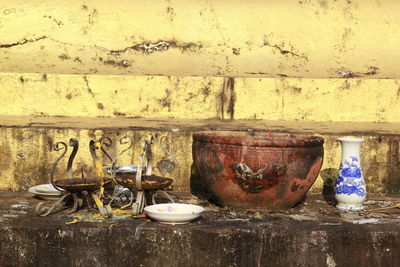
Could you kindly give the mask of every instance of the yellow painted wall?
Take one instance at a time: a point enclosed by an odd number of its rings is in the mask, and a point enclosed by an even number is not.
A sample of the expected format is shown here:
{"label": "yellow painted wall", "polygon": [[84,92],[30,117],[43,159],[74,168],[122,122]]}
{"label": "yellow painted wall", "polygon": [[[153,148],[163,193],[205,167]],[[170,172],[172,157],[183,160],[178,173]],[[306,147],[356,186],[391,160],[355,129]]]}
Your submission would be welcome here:
{"label": "yellow painted wall", "polygon": [[371,77],[376,78],[400,78],[399,68],[400,56],[398,52],[400,41],[398,16],[400,9],[400,2],[396,0],[333,1],[323,0],[253,0],[249,1],[235,0],[199,0],[195,1],[179,0],[158,0],[148,1],[116,0],[111,3],[107,0],[39,0],[34,3],[29,0],[4,1],[0,2],[0,72],[79,73],[188,76],[235,76],[325,78]]}
{"label": "yellow painted wall", "polygon": [[[259,119],[289,121],[376,122],[394,123],[400,122],[400,39],[399,0],[336,1],[316,0],[189,1],[181,0],[152,1],[60,0],[16,1],[0,1],[0,115],[90,117],[141,117],[151,119],[225,119],[248,120]],[[0,163],[1,189],[21,189],[33,183],[48,182],[49,163],[54,161],[55,155],[49,151],[52,142],[78,136],[84,144],[91,138],[109,134],[103,131],[77,130],[39,130],[27,128],[6,128],[1,129]],[[395,161],[390,161],[394,141],[388,137],[381,140],[367,134],[364,154],[365,176],[372,192],[385,193],[394,179]],[[314,192],[322,191],[324,179],[337,169],[341,150],[335,141],[336,135],[324,135],[326,139],[324,165],[319,179],[313,187]],[[191,131],[186,131],[177,142],[178,158],[183,167],[181,180],[176,182],[177,190],[188,190],[191,161]],[[79,166],[89,166],[91,160],[87,151],[78,160]],[[150,131],[127,131],[118,134],[144,135]],[[138,149],[125,159],[134,160]],[[156,128],[153,133],[164,133]]]}
{"label": "yellow painted wall", "polygon": [[236,101],[235,106],[235,119],[252,119],[317,121],[347,121],[400,122],[400,85],[399,80],[385,79],[267,79],[244,78],[235,80]]}
{"label": "yellow painted wall", "polygon": [[[149,76],[78,75],[8,73],[0,73],[0,115],[68,116],[94,117],[98,116],[115,117],[127,117],[193,119],[223,118],[246,119],[321,121],[396,122],[400,122],[400,81],[392,79],[305,79],[283,78],[233,78],[233,88],[227,88],[227,79],[220,77],[185,77]],[[232,104],[233,111],[228,111],[228,105]]]}
{"label": "yellow painted wall", "polygon": [[184,117],[199,118],[218,117],[218,99],[223,82],[222,78],[171,77],[151,76],[115,76],[85,75],[50,75],[28,74],[0,74],[0,114],[10,115],[83,116],[91,117],[100,116],[126,116],[131,117],[180,118]]}

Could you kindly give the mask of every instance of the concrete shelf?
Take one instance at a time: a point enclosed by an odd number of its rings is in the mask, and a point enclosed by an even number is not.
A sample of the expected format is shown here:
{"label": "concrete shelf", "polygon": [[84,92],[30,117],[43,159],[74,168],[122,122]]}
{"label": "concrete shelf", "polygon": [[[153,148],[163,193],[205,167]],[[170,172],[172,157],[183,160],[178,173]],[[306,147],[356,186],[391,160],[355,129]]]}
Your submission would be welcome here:
{"label": "concrete shelf", "polygon": [[400,136],[400,122],[387,123],[365,122],[326,122],[304,121],[281,121],[259,120],[195,119],[171,119],[169,118],[159,119],[119,117],[73,117],[24,116],[0,115],[0,128],[21,128],[44,129],[103,130],[139,130],[162,131],[174,131],[191,132],[205,130],[258,130],[288,132],[309,134],[332,135],[382,136]]}
{"label": "concrete shelf", "polygon": [[[162,225],[144,218],[140,219],[132,219],[129,215],[124,218],[100,219],[84,210],[77,215],[54,214],[48,217],[39,217],[32,213],[33,207],[38,201],[27,193],[0,192],[0,266],[7,266],[91,266],[227,266],[398,266],[400,262],[398,250],[400,243],[400,226],[398,222],[399,213],[388,215],[377,213],[341,213],[319,196],[310,195],[305,202],[290,211],[274,212],[240,211],[217,207],[186,194],[181,194],[181,201],[199,204],[206,208],[201,219],[186,225]],[[400,198],[378,197],[370,197],[367,206],[383,206],[398,202]]]}

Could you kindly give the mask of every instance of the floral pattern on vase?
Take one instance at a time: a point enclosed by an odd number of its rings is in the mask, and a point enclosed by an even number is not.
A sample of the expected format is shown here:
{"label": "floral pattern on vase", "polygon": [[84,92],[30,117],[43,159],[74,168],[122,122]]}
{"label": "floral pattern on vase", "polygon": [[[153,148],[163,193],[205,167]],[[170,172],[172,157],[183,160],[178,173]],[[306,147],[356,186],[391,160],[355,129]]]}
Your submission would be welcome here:
{"label": "floral pattern on vase", "polygon": [[361,168],[357,157],[351,157],[351,163],[347,160],[340,164],[340,168],[339,175],[336,181],[336,194],[346,194],[348,195],[355,194],[363,198],[366,194],[365,189],[364,190],[365,184],[364,179],[362,179],[362,175]]}
{"label": "floral pattern on vase", "polygon": [[363,202],[366,197],[366,187],[361,166],[360,153],[361,144],[364,140],[360,138],[339,138],[342,148],[342,157],[338,176],[336,181],[335,192],[335,197],[337,201],[336,207],[341,210],[352,211],[359,211],[364,209]]}

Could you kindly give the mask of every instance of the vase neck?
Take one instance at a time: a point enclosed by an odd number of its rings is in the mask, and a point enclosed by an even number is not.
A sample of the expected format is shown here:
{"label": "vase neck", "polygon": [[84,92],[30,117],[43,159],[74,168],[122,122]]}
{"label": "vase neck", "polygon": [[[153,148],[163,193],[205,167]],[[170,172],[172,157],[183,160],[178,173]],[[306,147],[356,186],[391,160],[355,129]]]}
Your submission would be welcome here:
{"label": "vase neck", "polygon": [[360,150],[362,142],[363,141],[347,141],[339,140],[341,144],[342,148],[342,160],[352,158],[350,157],[355,157],[359,158],[360,154]]}

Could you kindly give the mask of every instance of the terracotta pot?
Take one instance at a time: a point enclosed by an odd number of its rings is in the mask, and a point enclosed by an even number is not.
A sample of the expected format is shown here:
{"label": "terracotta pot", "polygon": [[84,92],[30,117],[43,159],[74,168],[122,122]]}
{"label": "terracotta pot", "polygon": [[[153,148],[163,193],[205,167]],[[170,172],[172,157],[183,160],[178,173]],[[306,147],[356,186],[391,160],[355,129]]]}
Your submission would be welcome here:
{"label": "terracotta pot", "polygon": [[198,132],[193,135],[193,159],[199,181],[203,186],[204,194],[220,205],[244,208],[282,209],[293,207],[299,202],[317,178],[323,159],[323,137],[266,132],[252,132],[210,131],[208,132]]}

